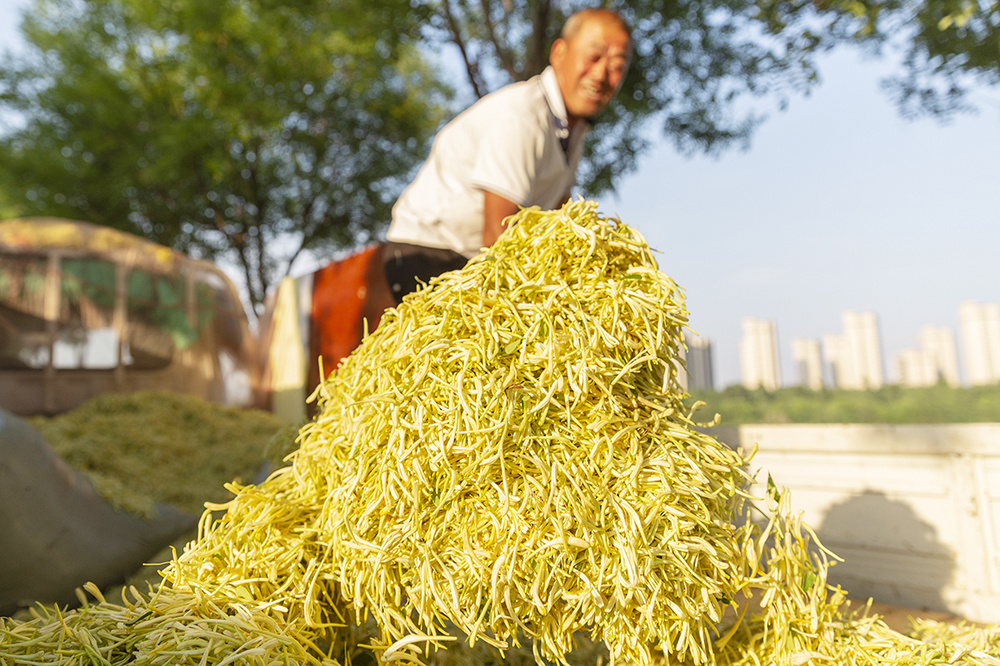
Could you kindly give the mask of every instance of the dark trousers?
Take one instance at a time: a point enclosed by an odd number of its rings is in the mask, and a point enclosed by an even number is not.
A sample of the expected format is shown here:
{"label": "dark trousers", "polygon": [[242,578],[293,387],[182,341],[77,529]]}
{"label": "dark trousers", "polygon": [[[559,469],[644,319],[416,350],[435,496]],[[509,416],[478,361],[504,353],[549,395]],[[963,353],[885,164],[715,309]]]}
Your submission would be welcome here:
{"label": "dark trousers", "polygon": [[387,282],[397,305],[401,302],[405,295],[416,290],[419,283],[426,284],[434,277],[446,272],[464,267],[468,261],[466,257],[451,250],[387,241],[383,250],[383,263]]}

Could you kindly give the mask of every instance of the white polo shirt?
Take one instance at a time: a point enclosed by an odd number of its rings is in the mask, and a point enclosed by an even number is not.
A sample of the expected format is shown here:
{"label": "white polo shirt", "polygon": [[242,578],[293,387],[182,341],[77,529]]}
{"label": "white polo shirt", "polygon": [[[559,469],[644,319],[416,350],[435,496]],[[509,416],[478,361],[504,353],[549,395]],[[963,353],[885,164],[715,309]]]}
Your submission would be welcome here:
{"label": "white polo shirt", "polygon": [[[547,210],[559,206],[572,188],[589,123],[579,121],[569,137],[566,111],[554,71],[549,66],[543,73],[526,81],[511,84],[479,100],[448,123],[435,137],[428,159],[394,205],[387,240],[452,250],[471,258],[481,250],[484,223],[484,189],[524,207],[537,206]],[[564,152],[559,139],[568,137],[568,152]]]}

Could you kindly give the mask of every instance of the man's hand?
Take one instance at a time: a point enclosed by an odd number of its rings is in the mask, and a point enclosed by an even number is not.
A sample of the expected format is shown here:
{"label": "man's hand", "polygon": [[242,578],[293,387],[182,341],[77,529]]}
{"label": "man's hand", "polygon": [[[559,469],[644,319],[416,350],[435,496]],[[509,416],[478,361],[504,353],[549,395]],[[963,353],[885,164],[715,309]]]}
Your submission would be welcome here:
{"label": "man's hand", "polygon": [[489,191],[484,191],[485,202],[484,209],[483,246],[490,247],[505,229],[504,219],[519,212],[519,206],[503,197]]}

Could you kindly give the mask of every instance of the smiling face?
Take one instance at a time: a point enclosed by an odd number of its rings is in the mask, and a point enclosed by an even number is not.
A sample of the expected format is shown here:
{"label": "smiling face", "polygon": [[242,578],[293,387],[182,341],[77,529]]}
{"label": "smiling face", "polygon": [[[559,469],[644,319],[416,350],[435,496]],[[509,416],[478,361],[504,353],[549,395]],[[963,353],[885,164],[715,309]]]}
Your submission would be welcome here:
{"label": "smiling face", "polygon": [[630,36],[620,21],[613,15],[601,11],[574,18],[580,22],[575,27],[568,23],[566,36],[555,41],[549,56],[563,97],[571,128],[580,119],[593,117],[606,107],[620,87],[626,74],[632,50]]}

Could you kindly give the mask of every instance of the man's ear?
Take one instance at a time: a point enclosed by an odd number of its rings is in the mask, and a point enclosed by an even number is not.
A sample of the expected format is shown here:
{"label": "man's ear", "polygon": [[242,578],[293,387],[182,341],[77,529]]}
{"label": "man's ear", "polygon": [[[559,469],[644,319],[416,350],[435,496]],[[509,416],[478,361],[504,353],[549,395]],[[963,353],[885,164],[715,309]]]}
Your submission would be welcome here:
{"label": "man's ear", "polygon": [[561,38],[557,38],[553,44],[550,51],[550,64],[557,67],[557,63],[561,61],[565,56],[567,45],[566,41]]}

